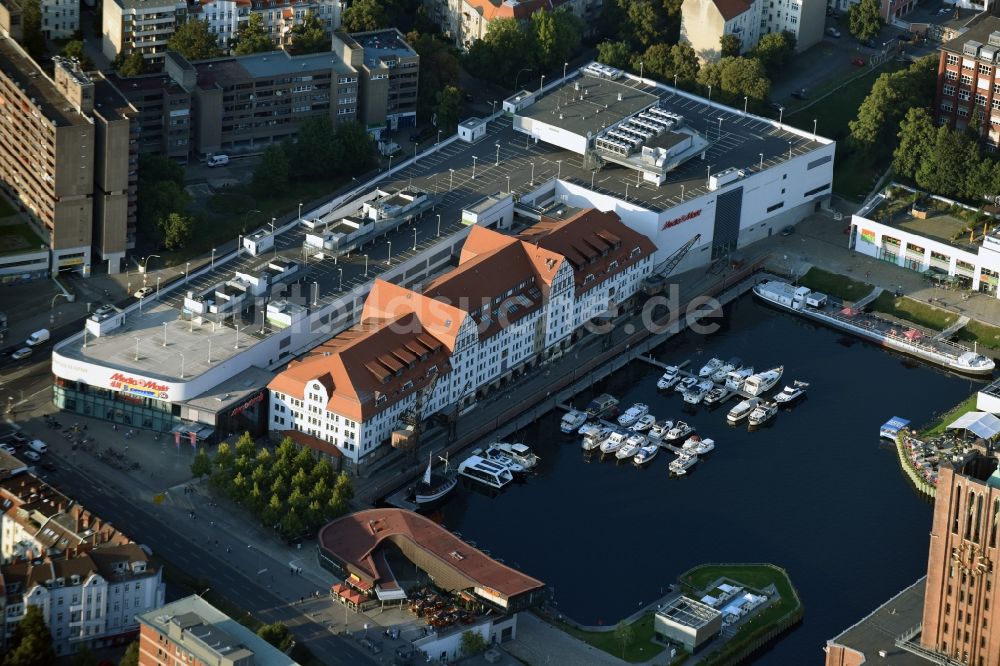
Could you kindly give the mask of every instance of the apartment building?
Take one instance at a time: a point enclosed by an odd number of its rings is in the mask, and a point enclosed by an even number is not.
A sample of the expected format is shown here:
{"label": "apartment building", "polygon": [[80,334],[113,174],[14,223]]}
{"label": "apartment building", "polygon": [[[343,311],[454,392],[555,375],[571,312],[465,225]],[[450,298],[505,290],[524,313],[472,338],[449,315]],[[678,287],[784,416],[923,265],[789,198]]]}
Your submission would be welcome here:
{"label": "apartment building", "polygon": [[41,0],[40,4],[41,16],[41,32],[46,39],[70,39],[79,30],[80,4],[77,0]]}
{"label": "apartment building", "polygon": [[762,36],[769,33],[788,32],[796,39],[796,52],[800,52],[822,40],[825,28],[826,3],[822,0],[684,0],[681,7],[681,38],[692,46],[702,63],[716,61],[721,57],[720,45],[723,34],[733,34],[741,40],[741,54],[747,53],[755,47]]}
{"label": "apartment building", "polygon": [[137,110],[134,119],[137,133],[137,148],[140,154],[161,154],[182,162],[187,162],[191,149],[191,139],[193,112],[192,92],[186,90],[166,73],[155,73],[126,78],[112,72],[107,78]]}
{"label": "apartment building", "polygon": [[298,430],[338,446],[345,458],[355,464],[377,451],[399,425],[401,415],[422,395],[423,418],[446,409],[471,404],[487,389],[538,364],[569,345],[578,326],[633,296],[650,270],[656,248],[649,239],[625,226],[615,214],[589,209],[563,219],[546,219],[517,238],[476,225],[469,231],[456,268],[428,284],[421,293],[377,279],[367,297],[359,323],[292,363],[269,384],[271,430]]}
{"label": "apartment building", "polygon": [[486,34],[491,21],[499,19],[515,19],[523,23],[529,21],[534,12],[544,10],[548,11],[564,7],[576,14],[581,19],[586,34],[593,34],[604,0],[423,0],[432,20],[441,27],[444,34],[453,39],[456,46],[465,49]]}
{"label": "apartment building", "polygon": [[123,52],[126,56],[136,51],[140,52],[149,62],[160,63],[168,41],[178,26],[185,21],[188,5],[182,0],[107,0],[102,3],[102,51],[110,61]]}
{"label": "apartment building", "polygon": [[358,91],[359,99],[358,120],[370,129],[388,128],[392,130],[415,126],[419,71],[419,55],[407,44],[400,30],[392,29],[350,34],[335,30],[332,40],[332,50],[358,73],[359,83]]}
{"label": "apartment building", "polygon": [[180,663],[189,666],[215,666],[223,664],[245,666],[298,666],[296,662],[245,627],[220,611],[199,596],[192,595],[138,616],[140,626],[138,666],[173,666]]}
{"label": "apartment building", "polygon": [[939,49],[939,62],[935,106],[936,119],[939,124],[946,124],[957,129],[965,129],[975,114],[981,119],[980,132],[987,145],[987,149],[995,151],[1000,138],[1000,78],[996,71],[1000,61],[1000,18],[984,15],[961,35],[943,44]]}
{"label": "apartment building", "polygon": [[344,6],[343,0],[277,0],[269,2],[257,0],[205,0],[199,4],[192,5],[188,10],[189,15],[208,22],[209,28],[218,38],[220,46],[226,49],[237,36],[240,28],[249,18],[251,14],[260,15],[264,25],[276,46],[285,47],[293,41],[291,31],[294,26],[302,23],[307,13],[311,12],[331,31],[339,27]]}
{"label": "apartment building", "polygon": [[129,642],[138,630],[136,615],[163,604],[164,587],[160,568],[152,563],[148,553],[117,530],[31,474],[21,472],[0,481],[0,570],[3,622],[0,632],[0,653],[30,605],[38,606],[52,634],[56,651],[61,655],[72,655],[83,645],[94,649]]}
{"label": "apartment building", "polygon": [[83,73],[76,64],[60,58],[54,59],[55,74],[52,79],[12,39],[0,37],[0,94],[7,102],[7,112],[0,117],[0,184],[11,198],[19,202],[42,237],[48,240],[51,257],[51,271],[78,270],[87,275],[94,260],[104,260],[110,273],[118,272],[126,251],[134,241],[135,176],[137,171],[131,123],[135,110],[102,76]]}

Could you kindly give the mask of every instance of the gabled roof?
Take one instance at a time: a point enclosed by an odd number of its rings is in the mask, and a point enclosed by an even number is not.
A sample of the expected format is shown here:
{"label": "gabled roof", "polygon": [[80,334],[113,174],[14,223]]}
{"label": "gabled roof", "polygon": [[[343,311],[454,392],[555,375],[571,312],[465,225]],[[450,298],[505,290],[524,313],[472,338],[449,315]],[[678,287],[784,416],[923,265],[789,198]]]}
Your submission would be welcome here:
{"label": "gabled roof", "polygon": [[713,0],[715,5],[725,21],[729,21],[737,17],[747,11],[752,7],[752,3],[745,0]]}
{"label": "gabled roof", "polygon": [[404,314],[413,314],[425,330],[445,344],[449,351],[454,351],[457,337],[467,313],[449,304],[437,301],[406,288],[376,278],[365,302],[361,317],[362,322],[374,322],[394,319]]}

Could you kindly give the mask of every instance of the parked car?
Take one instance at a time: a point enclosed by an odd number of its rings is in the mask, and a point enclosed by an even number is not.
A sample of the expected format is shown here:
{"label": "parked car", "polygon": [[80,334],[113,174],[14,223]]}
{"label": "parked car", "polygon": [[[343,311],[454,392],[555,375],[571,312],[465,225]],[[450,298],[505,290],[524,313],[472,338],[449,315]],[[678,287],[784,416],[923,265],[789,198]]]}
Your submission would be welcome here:
{"label": "parked car", "polygon": [[866,62],[863,58],[858,57],[854,57],[856,58],[852,59],[851,64],[855,66],[861,67],[865,66]]}
{"label": "parked car", "polygon": [[0,450],[1,450],[9,454],[13,454],[16,452],[15,451],[14,447],[8,444],[0,444]]}
{"label": "parked car", "polygon": [[9,439],[13,442],[15,447],[23,445],[27,443],[30,439],[25,435],[19,431],[15,431],[15,432],[11,434]]}
{"label": "parked car", "polygon": [[141,299],[144,298],[154,291],[154,288],[147,286],[148,287],[143,287],[138,290],[134,293],[135,298]]}
{"label": "parked car", "polygon": [[832,27],[827,28],[827,34],[832,37],[837,38],[841,38],[841,33],[836,27],[830,26]]}
{"label": "parked car", "polygon": [[228,155],[221,154],[219,155],[211,155],[207,158],[206,162],[207,166],[212,167],[223,166],[227,165],[230,161]]}
{"label": "parked car", "polygon": [[41,456],[37,453],[33,451],[26,451],[22,454],[26,459],[31,461],[36,462],[40,460]]}
{"label": "parked car", "polygon": [[33,349],[30,347],[23,347],[18,349],[12,353],[12,357],[16,360],[20,360],[29,357],[33,353]]}

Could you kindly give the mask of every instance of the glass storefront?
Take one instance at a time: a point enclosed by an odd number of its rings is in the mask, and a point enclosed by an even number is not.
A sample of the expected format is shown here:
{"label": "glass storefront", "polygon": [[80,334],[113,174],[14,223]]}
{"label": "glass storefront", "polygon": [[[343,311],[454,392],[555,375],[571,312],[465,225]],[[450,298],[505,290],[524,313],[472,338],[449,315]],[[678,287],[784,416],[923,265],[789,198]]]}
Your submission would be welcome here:
{"label": "glass storefront", "polygon": [[168,432],[176,425],[181,423],[179,406],[168,402],[145,397],[133,396],[103,388],[93,387],[83,383],[69,381],[56,377],[53,386],[53,400],[58,409],[120,424],[124,426],[155,430],[159,432]]}

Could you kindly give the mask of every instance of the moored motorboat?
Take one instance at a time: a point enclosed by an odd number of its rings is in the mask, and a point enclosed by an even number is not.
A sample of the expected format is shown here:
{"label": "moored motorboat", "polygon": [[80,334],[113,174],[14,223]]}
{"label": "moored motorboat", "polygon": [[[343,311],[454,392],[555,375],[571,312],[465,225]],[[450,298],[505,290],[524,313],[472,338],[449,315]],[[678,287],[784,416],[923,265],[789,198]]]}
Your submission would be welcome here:
{"label": "moored motorboat", "polygon": [[681,447],[682,451],[693,451],[698,445],[701,440],[700,436],[696,435],[693,435],[685,441]]}
{"label": "moored motorboat", "polygon": [[643,466],[647,464],[656,456],[659,451],[659,446],[654,444],[650,444],[640,448],[633,458],[634,465]]}
{"label": "moored motorboat", "polygon": [[683,421],[679,421],[664,435],[664,440],[670,442],[674,442],[689,436],[694,432],[695,428]]}
{"label": "moored motorboat", "polygon": [[778,383],[783,373],[783,366],[778,366],[764,372],[755,374],[748,377],[744,383],[743,390],[751,396],[760,396]]}
{"label": "moored motorboat", "polygon": [[650,429],[656,422],[655,416],[651,414],[646,414],[638,419],[631,427],[632,430],[636,432],[644,432]]}
{"label": "moored motorboat", "polygon": [[522,476],[528,474],[528,469],[519,463],[515,461],[512,457],[498,449],[492,444],[484,451],[476,450],[473,454],[478,454],[490,460],[502,464],[509,469],[514,476]]}
{"label": "moored motorboat", "polygon": [[698,462],[697,456],[693,454],[681,453],[673,460],[671,462],[668,467],[671,474],[682,476],[686,474],[688,470]]}
{"label": "moored motorboat", "polygon": [[618,424],[623,427],[629,427],[636,423],[640,418],[646,415],[649,411],[649,407],[644,403],[636,403],[630,407],[618,417]]}
{"label": "moored motorboat", "polygon": [[679,382],[674,386],[674,390],[681,393],[685,392],[696,385],[699,379],[695,377],[685,377]]}
{"label": "moored motorboat", "polygon": [[705,395],[703,402],[707,405],[714,405],[725,401],[733,392],[723,386],[716,386]]}
{"label": "moored motorboat", "polygon": [[791,386],[786,385],[783,390],[774,396],[775,403],[783,404],[790,404],[805,396],[806,390],[808,383],[799,381],[795,381]]}
{"label": "moored motorboat", "polygon": [[777,404],[773,402],[763,401],[750,413],[748,419],[749,425],[753,427],[762,425],[774,417],[777,412]]}
{"label": "moored motorboat", "polygon": [[578,410],[571,410],[564,414],[560,422],[560,429],[563,434],[570,435],[578,431],[579,428],[586,423],[588,417],[586,413]]}
{"label": "moored motorboat", "polygon": [[760,402],[760,398],[751,398],[742,401],[730,410],[727,416],[727,422],[731,425],[735,425],[750,415]]}
{"label": "moored motorboat", "polygon": [[664,419],[656,422],[652,427],[647,435],[650,440],[662,440],[668,431],[673,427],[674,423],[672,420]]}
{"label": "moored motorboat", "polygon": [[657,388],[661,390],[666,390],[670,388],[682,378],[679,367],[675,366],[667,366],[664,373],[657,382]]}
{"label": "moored motorboat", "polygon": [[686,403],[693,404],[699,404],[704,398],[714,387],[713,383],[708,379],[700,381],[694,386],[683,393],[683,398]]}
{"label": "moored motorboat", "polygon": [[584,437],[581,444],[581,448],[585,451],[592,451],[600,446],[615,430],[611,428],[605,427],[595,433],[591,433]]}
{"label": "moored motorboat", "polygon": [[626,433],[615,430],[605,440],[600,443],[600,452],[603,454],[612,454],[619,450],[629,437]]}
{"label": "moored motorboat", "polygon": [[537,466],[540,459],[528,446],[522,443],[497,442],[490,447],[494,447],[499,451],[507,455],[517,463],[527,470],[530,470]]}
{"label": "moored motorboat", "polygon": [[724,382],[729,372],[736,370],[739,366],[731,360],[726,362],[715,371],[710,377],[713,382],[718,383]]}
{"label": "moored motorboat", "polygon": [[701,456],[709,453],[714,450],[715,446],[714,440],[710,438],[704,438],[699,441],[693,450],[695,454]]}
{"label": "moored motorboat", "polygon": [[578,428],[578,432],[583,438],[591,434],[595,434],[600,432],[603,426],[602,426],[597,422],[587,422]]}
{"label": "moored motorboat", "polygon": [[630,437],[615,454],[617,459],[620,460],[632,459],[638,452],[642,445],[637,442],[633,443],[632,442]]}
{"label": "moored motorboat", "polygon": [[612,409],[618,405],[618,401],[615,397],[605,393],[592,400],[587,406],[585,411],[589,417],[596,417]]}
{"label": "moored motorboat", "polygon": [[473,454],[459,465],[458,474],[494,488],[502,488],[513,481],[513,474],[506,466],[498,462]]}
{"label": "moored motorboat", "polygon": [[726,376],[725,383],[725,387],[732,391],[739,391],[748,377],[754,374],[754,368],[751,366],[732,371]]}
{"label": "moored motorboat", "polygon": [[698,376],[701,378],[708,378],[723,365],[723,361],[718,358],[712,358],[698,371]]}
{"label": "moored motorboat", "polygon": [[626,440],[626,444],[636,445],[640,448],[647,445],[649,441],[647,437],[637,432],[634,432],[628,436]]}

